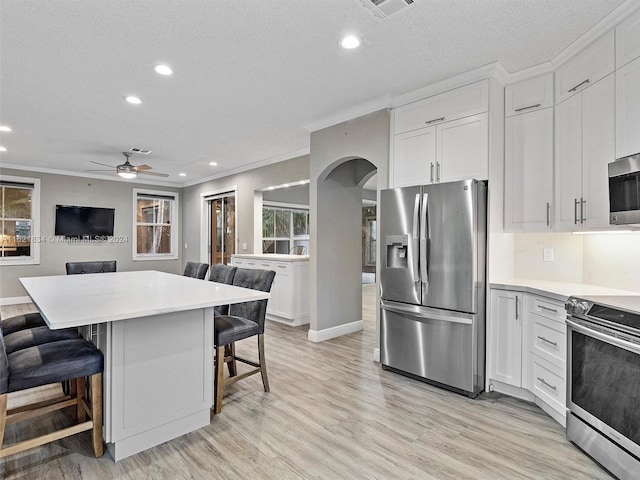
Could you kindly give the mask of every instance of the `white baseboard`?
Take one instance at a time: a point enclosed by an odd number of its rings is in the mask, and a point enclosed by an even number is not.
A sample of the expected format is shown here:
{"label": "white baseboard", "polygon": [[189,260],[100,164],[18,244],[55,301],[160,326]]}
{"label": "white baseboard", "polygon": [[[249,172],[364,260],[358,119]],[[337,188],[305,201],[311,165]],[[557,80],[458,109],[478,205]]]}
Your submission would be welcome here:
{"label": "white baseboard", "polygon": [[28,303],[31,303],[31,300],[29,296],[23,296],[21,297],[12,297],[0,298],[0,306],[9,305]]}
{"label": "white baseboard", "polygon": [[374,348],[373,357],[373,361],[377,363],[380,363],[380,349],[378,348]]}
{"label": "white baseboard", "polygon": [[358,321],[317,331],[309,329],[308,333],[308,340],[317,343],[334,338],[363,330],[363,320]]}

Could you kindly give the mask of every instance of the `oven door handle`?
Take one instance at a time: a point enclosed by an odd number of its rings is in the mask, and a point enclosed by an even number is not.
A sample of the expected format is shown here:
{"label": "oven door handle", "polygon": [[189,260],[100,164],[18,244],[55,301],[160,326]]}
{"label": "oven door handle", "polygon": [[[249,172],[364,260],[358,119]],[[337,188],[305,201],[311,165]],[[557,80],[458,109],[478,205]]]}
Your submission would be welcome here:
{"label": "oven door handle", "polygon": [[640,354],[640,345],[618,338],[596,331],[575,322],[569,319],[566,319],[566,324],[574,330],[591,337],[634,353]]}

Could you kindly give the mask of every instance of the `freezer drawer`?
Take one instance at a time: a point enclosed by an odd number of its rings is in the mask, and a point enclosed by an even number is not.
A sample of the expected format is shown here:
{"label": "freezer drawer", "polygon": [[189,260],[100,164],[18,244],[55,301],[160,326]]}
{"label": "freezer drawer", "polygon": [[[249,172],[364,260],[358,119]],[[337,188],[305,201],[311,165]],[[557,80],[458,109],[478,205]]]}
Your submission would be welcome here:
{"label": "freezer drawer", "polygon": [[466,394],[474,398],[484,387],[484,349],[478,350],[476,315],[444,311],[410,306],[397,308],[390,302],[384,302],[381,311],[381,362],[384,367],[389,367],[402,373],[407,373]]}

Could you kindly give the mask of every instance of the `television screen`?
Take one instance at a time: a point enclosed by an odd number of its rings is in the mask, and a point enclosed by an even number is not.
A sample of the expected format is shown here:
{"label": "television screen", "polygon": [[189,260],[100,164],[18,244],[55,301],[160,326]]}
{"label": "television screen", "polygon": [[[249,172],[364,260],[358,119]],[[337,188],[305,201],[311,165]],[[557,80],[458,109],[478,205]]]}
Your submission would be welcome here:
{"label": "television screen", "polygon": [[56,205],[55,228],[55,235],[76,238],[83,238],[87,237],[93,239],[100,237],[113,236],[114,226],[115,209],[109,208]]}

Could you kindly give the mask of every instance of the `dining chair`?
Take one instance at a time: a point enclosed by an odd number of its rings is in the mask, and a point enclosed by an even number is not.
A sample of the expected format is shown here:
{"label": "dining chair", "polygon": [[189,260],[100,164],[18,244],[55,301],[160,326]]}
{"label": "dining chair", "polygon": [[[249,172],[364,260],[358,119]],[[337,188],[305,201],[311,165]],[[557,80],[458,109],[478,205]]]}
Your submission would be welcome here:
{"label": "dining chair", "polygon": [[[231,265],[219,264],[212,264],[210,270],[209,281],[231,285],[233,282],[237,267]],[[227,315],[229,307],[228,305],[222,305],[214,307],[214,314],[216,317],[222,315]]]}
{"label": "dining chair", "polygon": [[[0,330],[0,458],[24,451],[87,430],[92,430],[92,439],[94,454],[98,458],[105,452],[102,436],[102,374],[104,367],[103,355],[93,344],[85,340],[76,338],[57,341],[15,350],[8,354],[6,349],[4,336]],[[5,428],[9,424],[26,420],[71,406],[71,413],[75,424],[40,436],[8,445],[4,445]],[[36,387],[68,381],[71,385],[70,394],[64,394],[60,397],[7,410],[8,394]],[[88,402],[85,392],[85,381],[89,379],[90,393]]]}
{"label": "dining chair", "polygon": [[[269,392],[264,346],[264,329],[267,305],[267,299],[233,304],[229,305],[229,314],[216,317],[214,323],[214,335],[215,355],[214,368],[215,372],[214,383],[214,413],[219,414],[222,409],[222,402],[224,387],[256,373],[261,373],[264,391]],[[237,268],[234,276],[232,285],[266,292],[270,291],[275,275],[274,271],[266,270]],[[235,342],[254,336],[258,338],[258,363],[235,355]],[[238,374],[236,366],[236,361],[255,367],[246,373]],[[223,373],[225,362],[228,366],[231,375],[225,379]]]}
{"label": "dining chair", "polygon": [[76,262],[66,262],[66,271],[67,275],[80,274],[90,274],[95,273],[116,272],[116,260],[110,261],[98,261]]}
{"label": "dining chair", "polygon": [[0,327],[5,335],[7,335],[22,330],[37,327],[46,326],[46,322],[42,317],[40,313],[28,313],[16,315],[8,318],[0,318]]}
{"label": "dining chair", "polygon": [[187,262],[185,268],[183,275],[186,276],[203,280],[205,279],[209,266],[207,263]]}

